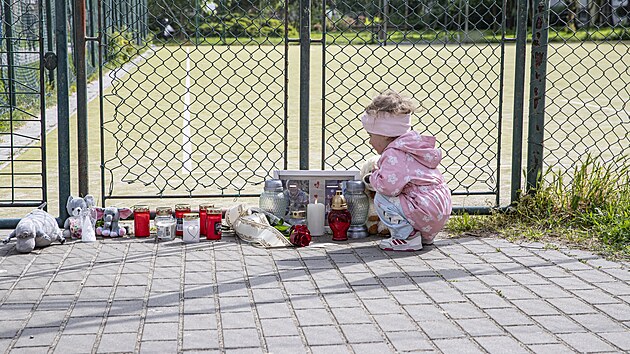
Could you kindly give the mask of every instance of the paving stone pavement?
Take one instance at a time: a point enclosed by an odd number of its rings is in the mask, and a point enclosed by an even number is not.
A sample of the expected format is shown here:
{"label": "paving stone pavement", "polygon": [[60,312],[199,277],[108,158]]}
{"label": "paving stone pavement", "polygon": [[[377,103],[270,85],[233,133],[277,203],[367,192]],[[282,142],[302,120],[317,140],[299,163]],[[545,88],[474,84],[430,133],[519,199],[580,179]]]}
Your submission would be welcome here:
{"label": "paving stone pavement", "polygon": [[541,244],[514,244],[501,239],[479,238],[440,239],[420,252],[396,253],[379,251],[376,238],[335,244],[319,238],[312,246],[298,249],[259,249],[230,236],[219,241],[185,245],[179,240],[157,244],[151,239],[106,239],[92,243],[70,242],[25,254],[16,254],[13,242],[0,248],[0,351],[15,353],[98,353],[129,352],[152,353],[198,352],[211,353],[377,353],[419,351],[451,353],[515,353],[630,352],[630,264],[611,262],[590,253],[562,248],[550,249]]}

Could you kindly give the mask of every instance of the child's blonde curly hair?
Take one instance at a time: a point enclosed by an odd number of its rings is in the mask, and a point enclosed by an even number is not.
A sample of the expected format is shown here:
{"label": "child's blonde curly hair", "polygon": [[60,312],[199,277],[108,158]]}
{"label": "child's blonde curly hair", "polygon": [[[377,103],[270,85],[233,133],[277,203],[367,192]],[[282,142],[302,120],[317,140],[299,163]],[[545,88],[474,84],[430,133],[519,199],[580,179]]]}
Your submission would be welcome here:
{"label": "child's blonde curly hair", "polygon": [[372,102],[365,108],[365,112],[370,115],[374,115],[380,112],[386,112],[394,114],[410,114],[414,112],[419,108],[410,98],[403,96],[397,92],[391,89],[385,91],[373,98]]}

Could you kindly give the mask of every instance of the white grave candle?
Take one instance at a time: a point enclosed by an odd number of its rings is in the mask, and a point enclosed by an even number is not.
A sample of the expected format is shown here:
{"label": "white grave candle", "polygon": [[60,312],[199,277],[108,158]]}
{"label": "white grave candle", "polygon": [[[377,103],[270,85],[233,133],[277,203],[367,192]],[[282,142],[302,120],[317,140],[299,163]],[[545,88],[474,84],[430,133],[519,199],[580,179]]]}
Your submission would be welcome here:
{"label": "white grave candle", "polygon": [[323,236],[325,232],[324,226],[325,224],[325,208],[324,204],[318,203],[315,199],[315,203],[311,203],[307,205],[307,226],[312,236]]}

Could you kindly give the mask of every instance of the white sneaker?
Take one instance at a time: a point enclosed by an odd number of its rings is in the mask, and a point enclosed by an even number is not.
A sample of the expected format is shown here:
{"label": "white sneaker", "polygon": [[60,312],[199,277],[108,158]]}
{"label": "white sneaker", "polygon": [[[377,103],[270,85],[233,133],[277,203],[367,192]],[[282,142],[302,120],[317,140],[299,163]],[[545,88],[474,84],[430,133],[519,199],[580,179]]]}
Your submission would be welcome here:
{"label": "white sneaker", "polygon": [[380,242],[379,247],[384,250],[389,251],[417,251],[423,249],[421,237],[417,236],[412,239],[405,240],[393,238],[391,237]]}

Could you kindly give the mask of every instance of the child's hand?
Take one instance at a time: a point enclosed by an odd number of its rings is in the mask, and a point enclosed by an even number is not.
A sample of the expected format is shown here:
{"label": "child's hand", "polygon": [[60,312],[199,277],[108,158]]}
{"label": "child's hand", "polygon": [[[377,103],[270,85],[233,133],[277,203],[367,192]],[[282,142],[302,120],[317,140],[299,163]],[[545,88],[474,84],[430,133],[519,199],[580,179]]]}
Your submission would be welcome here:
{"label": "child's hand", "polygon": [[362,181],[366,184],[366,189],[373,190],[369,180],[370,176],[374,171],[378,169],[378,161],[381,155],[374,155],[365,161],[361,169],[361,177]]}

